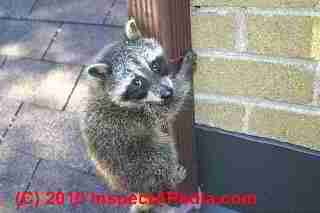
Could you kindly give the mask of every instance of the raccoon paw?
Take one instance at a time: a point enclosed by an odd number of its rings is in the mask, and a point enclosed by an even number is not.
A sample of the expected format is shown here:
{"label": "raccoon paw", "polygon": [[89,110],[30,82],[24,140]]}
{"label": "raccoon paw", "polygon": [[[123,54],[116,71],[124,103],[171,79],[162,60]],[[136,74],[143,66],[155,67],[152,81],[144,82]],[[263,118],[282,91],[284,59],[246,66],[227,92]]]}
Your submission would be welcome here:
{"label": "raccoon paw", "polygon": [[180,183],[186,178],[187,174],[186,169],[181,165],[180,165],[176,168],[175,175],[175,181],[176,183]]}
{"label": "raccoon paw", "polygon": [[132,205],[129,211],[129,213],[155,213],[154,207],[152,206],[145,205],[141,205],[135,204],[136,205]]}
{"label": "raccoon paw", "polygon": [[184,79],[189,80],[191,80],[192,79],[193,69],[196,62],[197,57],[193,50],[191,49],[189,49],[186,53],[184,57],[183,62],[181,67],[181,71],[180,69],[179,74],[182,74]]}
{"label": "raccoon paw", "polygon": [[164,133],[168,134],[169,133],[169,129],[168,124],[166,121],[164,121],[160,123],[160,129],[162,133]]}
{"label": "raccoon paw", "polygon": [[190,64],[192,65],[195,61],[197,59],[197,55],[195,53],[192,49],[188,49],[185,55],[183,60],[183,64]]}

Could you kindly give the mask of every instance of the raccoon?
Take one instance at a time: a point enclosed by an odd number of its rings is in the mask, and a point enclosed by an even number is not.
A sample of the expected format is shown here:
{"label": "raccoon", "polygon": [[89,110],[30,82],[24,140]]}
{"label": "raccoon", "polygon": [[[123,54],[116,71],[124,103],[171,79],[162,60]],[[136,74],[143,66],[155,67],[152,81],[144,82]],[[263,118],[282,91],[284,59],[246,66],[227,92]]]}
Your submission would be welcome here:
{"label": "raccoon", "polygon": [[[81,120],[82,134],[88,148],[89,156],[95,164],[97,172],[113,191],[143,194],[157,193],[176,190],[176,186],[186,178],[186,171],[183,166],[179,164],[178,157],[172,133],[171,122],[190,98],[192,98],[192,64],[196,55],[190,50],[185,55],[178,73],[168,62],[165,52],[159,43],[153,38],[143,38],[134,20],[129,20],[125,27],[124,39],[102,50],[92,64],[86,67],[85,71],[91,80],[88,98],[84,115]],[[144,212],[148,208],[151,213],[152,206],[137,205],[131,208],[131,212]],[[165,141],[159,139],[163,133],[169,133],[170,137]]]}

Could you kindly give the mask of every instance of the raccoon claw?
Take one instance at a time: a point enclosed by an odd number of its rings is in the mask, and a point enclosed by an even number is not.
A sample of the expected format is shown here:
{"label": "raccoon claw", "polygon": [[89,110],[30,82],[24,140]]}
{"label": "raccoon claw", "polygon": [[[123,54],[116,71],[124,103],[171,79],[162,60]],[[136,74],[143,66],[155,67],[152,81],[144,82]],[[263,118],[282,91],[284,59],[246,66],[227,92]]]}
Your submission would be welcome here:
{"label": "raccoon claw", "polygon": [[164,133],[168,134],[169,132],[169,130],[167,122],[163,122],[163,124],[162,122],[160,128],[162,132],[163,133]]}

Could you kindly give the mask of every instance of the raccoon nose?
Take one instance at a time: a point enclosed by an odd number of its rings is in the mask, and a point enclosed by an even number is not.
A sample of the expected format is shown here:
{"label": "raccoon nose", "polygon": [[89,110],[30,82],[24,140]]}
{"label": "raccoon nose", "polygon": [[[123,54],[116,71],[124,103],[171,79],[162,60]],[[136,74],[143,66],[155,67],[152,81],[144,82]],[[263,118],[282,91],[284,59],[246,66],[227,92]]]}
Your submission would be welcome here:
{"label": "raccoon nose", "polygon": [[167,86],[163,85],[161,88],[160,93],[162,99],[166,99],[172,97],[173,95],[173,89]]}

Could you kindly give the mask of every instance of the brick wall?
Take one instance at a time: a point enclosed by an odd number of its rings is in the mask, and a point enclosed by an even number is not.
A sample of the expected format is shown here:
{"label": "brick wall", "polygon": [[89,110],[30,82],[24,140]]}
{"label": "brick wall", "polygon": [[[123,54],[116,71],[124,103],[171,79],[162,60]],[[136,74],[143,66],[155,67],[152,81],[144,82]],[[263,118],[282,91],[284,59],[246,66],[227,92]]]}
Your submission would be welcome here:
{"label": "brick wall", "polygon": [[198,67],[194,79],[196,106],[195,118],[197,123],[205,124],[229,130],[278,139],[282,141],[304,146],[316,150],[320,150],[320,7],[316,7],[319,0],[192,0],[192,37],[193,47],[199,56]]}

